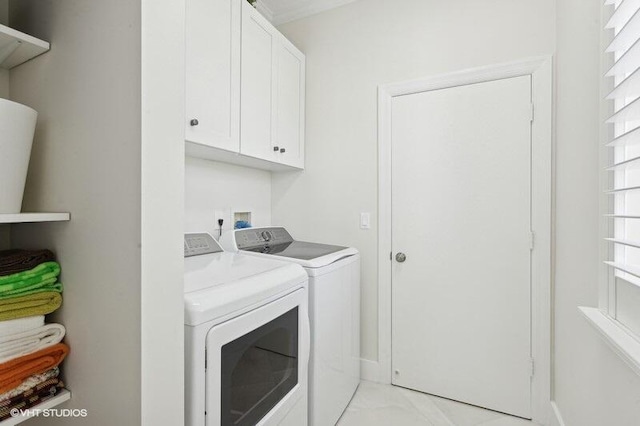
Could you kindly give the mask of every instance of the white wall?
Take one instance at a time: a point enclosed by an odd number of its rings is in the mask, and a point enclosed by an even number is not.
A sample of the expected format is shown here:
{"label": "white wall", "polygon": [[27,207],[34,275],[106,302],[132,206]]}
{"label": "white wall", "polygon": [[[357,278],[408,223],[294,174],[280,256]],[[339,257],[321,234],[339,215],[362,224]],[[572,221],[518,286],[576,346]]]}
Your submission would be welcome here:
{"label": "white wall", "polygon": [[[9,98],[9,70],[0,69],[0,98]],[[9,25],[9,0],[0,0],[0,24]]]}
{"label": "white wall", "polygon": [[[9,70],[0,69],[0,98],[9,99],[10,94],[9,81]],[[10,240],[10,225],[0,225],[0,250],[9,248]],[[8,25],[8,0],[0,0],[0,24]]]}
{"label": "white wall", "polygon": [[375,360],[377,356],[377,322],[376,229],[361,232],[358,228],[359,211],[376,211],[377,180],[376,88],[378,84],[533,56],[555,53],[557,32],[556,93],[557,105],[555,298],[554,303],[555,399],[567,426],[636,425],[640,416],[640,380],[598,337],[577,311],[578,305],[597,306],[598,250],[598,180],[600,0],[495,1],[491,2],[406,0],[391,2],[380,0],[360,0],[347,6],[284,25],[280,29],[307,54],[307,167],[305,173],[273,174],[273,220],[289,227],[297,237],[357,246],[363,254],[363,356]]}
{"label": "white wall", "polygon": [[194,158],[185,157],[185,232],[208,232],[218,238],[218,217],[224,218],[223,231],[234,229],[231,216],[234,211],[251,211],[253,226],[271,226],[271,172]]}
{"label": "white wall", "polygon": [[51,51],[11,71],[11,98],[35,108],[39,115],[23,207],[27,211],[70,211],[72,219],[69,223],[16,225],[12,227],[12,240],[16,247],[47,247],[55,252],[62,267],[61,279],[65,286],[63,306],[52,318],[64,324],[68,330],[67,341],[72,349],[62,368],[64,380],[73,393],[72,400],[64,407],[88,409],[89,416],[83,419],[41,418],[30,421],[33,425],[65,425],[70,423],[90,426],[139,425],[141,418],[140,350],[141,210],[141,95],[140,71],[141,67],[141,6],[139,1],[116,0],[107,2],[96,0],[20,0],[11,3],[11,24],[18,29],[52,42]]}
{"label": "white wall", "polygon": [[2,69],[1,71],[0,69],[0,98],[10,99],[10,96],[9,75],[9,71],[7,70]]}
{"label": "white wall", "polygon": [[[307,100],[306,169],[304,173],[273,174],[273,220],[289,228],[297,238],[354,246],[362,252],[362,356],[370,360],[378,360],[377,274],[377,85],[384,83],[400,81],[457,70],[553,53],[555,40],[555,0],[497,0],[486,2],[471,0],[442,1],[438,0],[360,0],[339,8],[284,25],[280,28],[307,56]],[[359,212],[372,212],[372,230],[359,230]]]}
{"label": "white wall", "polygon": [[557,28],[556,95],[557,111],[556,122],[556,229],[555,320],[555,400],[567,426],[636,426],[640,420],[640,379],[605,345],[577,311],[577,306],[598,306],[599,248],[598,233],[599,181],[599,131],[600,115],[599,104],[600,64],[600,0],[557,0]]}
{"label": "white wall", "polygon": [[5,250],[11,248],[10,245],[10,239],[11,229],[10,225],[0,225],[0,250]]}
{"label": "white wall", "polygon": [[185,57],[185,0],[162,1],[142,0],[141,25],[141,144],[141,322],[139,326],[141,330],[141,425],[180,426],[184,421],[184,323],[183,282],[184,272],[183,249],[184,148],[185,100],[185,63],[180,59]]}
{"label": "white wall", "polygon": [[9,0],[0,0],[0,24],[7,25],[8,27],[9,23]]}

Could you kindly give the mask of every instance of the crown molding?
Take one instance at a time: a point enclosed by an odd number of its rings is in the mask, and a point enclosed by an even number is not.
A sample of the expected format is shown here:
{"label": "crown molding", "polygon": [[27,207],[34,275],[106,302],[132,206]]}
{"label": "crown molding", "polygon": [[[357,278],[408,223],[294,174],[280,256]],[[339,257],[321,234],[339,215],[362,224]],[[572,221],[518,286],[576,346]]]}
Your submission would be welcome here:
{"label": "crown molding", "polygon": [[[279,25],[296,20],[300,19],[351,3],[358,0],[301,0],[298,5],[281,8],[278,8],[273,5],[273,0],[258,0],[258,5],[264,5],[265,9],[269,11],[271,17],[270,21],[275,25]],[[265,14],[268,19],[270,17]]]}
{"label": "crown molding", "polygon": [[267,19],[271,22],[274,23],[274,14],[271,8],[266,4],[264,0],[257,0],[256,3],[256,9]]}

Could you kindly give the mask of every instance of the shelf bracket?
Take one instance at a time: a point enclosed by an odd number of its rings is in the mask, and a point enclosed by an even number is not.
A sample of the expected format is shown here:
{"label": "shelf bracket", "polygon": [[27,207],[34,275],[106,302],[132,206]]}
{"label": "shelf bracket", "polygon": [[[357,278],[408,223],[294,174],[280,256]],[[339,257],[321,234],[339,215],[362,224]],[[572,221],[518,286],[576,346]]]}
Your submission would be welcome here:
{"label": "shelf bracket", "polygon": [[4,63],[17,49],[21,46],[22,42],[18,40],[12,40],[12,41],[3,47],[0,51],[0,64]]}

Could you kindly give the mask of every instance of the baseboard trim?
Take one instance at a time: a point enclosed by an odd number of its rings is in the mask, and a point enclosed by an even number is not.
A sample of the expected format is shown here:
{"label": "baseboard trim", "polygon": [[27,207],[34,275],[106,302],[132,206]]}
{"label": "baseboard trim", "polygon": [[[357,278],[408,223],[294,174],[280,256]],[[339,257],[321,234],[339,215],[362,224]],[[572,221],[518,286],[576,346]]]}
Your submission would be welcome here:
{"label": "baseboard trim", "polygon": [[381,375],[380,374],[380,363],[377,361],[369,360],[365,359],[361,359],[361,379],[364,380],[377,383],[384,383],[380,379]]}
{"label": "baseboard trim", "polygon": [[566,426],[561,414],[561,413],[555,401],[551,401],[550,404],[550,425],[548,426]]}

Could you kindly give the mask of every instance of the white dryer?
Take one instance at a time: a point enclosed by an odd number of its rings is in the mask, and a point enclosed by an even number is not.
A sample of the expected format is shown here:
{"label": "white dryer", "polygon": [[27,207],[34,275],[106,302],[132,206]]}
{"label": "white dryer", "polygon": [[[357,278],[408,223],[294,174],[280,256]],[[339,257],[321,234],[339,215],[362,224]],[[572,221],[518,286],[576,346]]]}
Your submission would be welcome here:
{"label": "white dryer", "polygon": [[289,263],[224,252],[210,234],[186,234],[184,242],[185,264],[184,282],[185,330],[185,426],[239,426],[266,425],[298,426],[307,424],[309,335],[307,275],[301,266]]}
{"label": "white dryer", "polygon": [[309,308],[311,328],[311,353],[309,369],[309,423],[313,426],[334,426],[348,405],[360,382],[360,254],[353,248],[306,242],[296,240],[282,227],[237,229],[222,236],[221,243],[226,250],[244,253],[260,258],[280,259],[303,266],[309,276]]}

